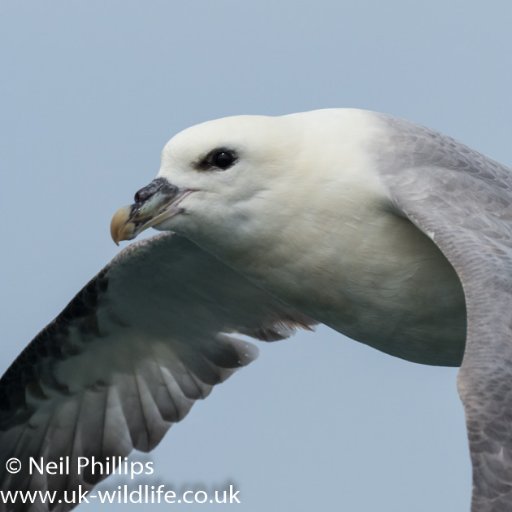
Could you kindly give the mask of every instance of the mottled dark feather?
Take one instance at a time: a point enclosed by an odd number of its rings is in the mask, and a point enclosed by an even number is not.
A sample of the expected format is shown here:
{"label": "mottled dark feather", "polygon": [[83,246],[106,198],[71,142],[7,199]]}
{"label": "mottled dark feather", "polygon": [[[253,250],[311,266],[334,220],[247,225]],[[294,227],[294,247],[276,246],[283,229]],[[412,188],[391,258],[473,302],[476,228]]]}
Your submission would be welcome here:
{"label": "mottled dark feather", "polygon": [[[26,464],[27,458],[44,456],[47,462],[68,456],[73,460],[82,455],[102,460],[107,457],[128,455],[133,448],[145,451],[153,449],[171,425],[185,416],[196,399],[207,397],[213,386],[225,380],[238,368],[251,362],[257,354],[250,344],[233,338],[225,333],[259,334],[259,338],[282,338],[292,333],[292,324],[305,327],[309,321],[281,302],[259,289],[187,240],[170,234],[165,234],[129,246],[80,291],[56,319],[43,329],[18,357],[0,380],[0,461],[16,456]],[[0,468],[0,490],[25,490],[49,489],[61,492],[75,488],[80,484],[89,488],[107,475],[77,474],[76,470],[69,475],[29,475],[25,469],[15,475],[8,475],[2,462]],[[0,511],[25,511],[27,506],[0,504]],[[62,511],[71,509],[71,505],[61,504],[51,509]],[[50,510],[45,504],[36,510]]]}

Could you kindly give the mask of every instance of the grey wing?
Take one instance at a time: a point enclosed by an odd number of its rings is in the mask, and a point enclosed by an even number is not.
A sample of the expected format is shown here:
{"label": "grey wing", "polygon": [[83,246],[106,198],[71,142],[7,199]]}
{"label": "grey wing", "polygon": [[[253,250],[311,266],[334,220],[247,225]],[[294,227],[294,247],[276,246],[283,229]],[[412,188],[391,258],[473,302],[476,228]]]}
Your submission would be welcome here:
{"label": "grey wing", "polygon": [[[79,484],[87,490],[105,476],[82,470],[80,475],[76,466],[78,456],[100,461],[115,456],[127,456],[133,449],[148,451],[156,446],[170,426],[185,417],[195,400],[206,397],[214,386],[254,359],[256,352],[251,344],[229,336],[229,332],[238,332],[266,340],[280,339],[289,335],[296,325],[307,325],[307,320],[267,294],[185,239],[166,234],[129,246],[92,280],[50,324],[28,345],[0,380],[0,490],[51,490],[59,493],[77,488]],[[68,457],[72,468],[68,475],[42,475],[36,470],[30,475],[27,468],[30,457],[38,461],[43,457],[45,463]],[[43,511],[55,508],[47,505],[0,504],[0,511]],[[16,456],[22,463],[23,470],[15,475],[6,472],[5,461]],[[72,505],[57,505],[54,510],[69,510]]]}
{"label": "grey wing", "polygon": [[512,171],[447,137],[397,121],[388,120],[391,136],[386,150],[381,155],[382,176],[389,189],[391,198],[399,212],[407,217],[436,243],[456,270],[464,288],[467,316],[467,336],[464,357],[458,376],[458,390],[464,405],[473,467],[473,488],[472,511],[477,512],[503,512],[512,510]]}

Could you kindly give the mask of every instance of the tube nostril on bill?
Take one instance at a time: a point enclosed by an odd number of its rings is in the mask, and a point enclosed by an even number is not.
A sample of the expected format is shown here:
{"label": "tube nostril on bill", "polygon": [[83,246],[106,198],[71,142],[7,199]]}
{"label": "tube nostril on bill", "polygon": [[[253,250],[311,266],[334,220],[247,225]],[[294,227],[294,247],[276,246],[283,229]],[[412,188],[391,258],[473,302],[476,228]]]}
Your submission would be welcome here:
{"label": "tube nostril on bill", "polygon": [[135,203],[141,203],[147,200],[157,192],[163,185],[164,180],[161,177],[152,181],[146,186],[140,189],[135,193],[134,198]]}
{"label": "tube nostril on bill", "polygon": [[146,186],[142,188],[135,193],[134,198],[135,203],[139,204],[145,202],[157,192],[161,192],[166,195],[175,195],[179,188],[171,184],[164,178],[156,178]]}

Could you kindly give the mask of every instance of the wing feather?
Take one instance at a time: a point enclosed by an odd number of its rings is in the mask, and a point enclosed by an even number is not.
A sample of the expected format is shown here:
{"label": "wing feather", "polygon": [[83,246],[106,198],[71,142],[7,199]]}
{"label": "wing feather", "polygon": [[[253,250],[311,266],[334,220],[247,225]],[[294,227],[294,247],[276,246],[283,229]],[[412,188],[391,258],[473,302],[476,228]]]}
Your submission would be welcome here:
{"label": "wing feather", "polygon": [[[196,400],[207,397],[213,386],[225,380],[238,368],[251,362],[257,356],[252,344],[234,338],[225,333],[271,333],[259,337],[283,338],[289,331],[284,332],[279,323],[307,325],[309,321],[287,306],[256,287],[190,242],[174,235],[166,234],[129,246],[92,280],[70,303],[57,318],[32,341],[10,367],[0,381],[0,460],[18,457],[26,469],[29,457],[57,462],[60,457],[70,457],[73,470],[69,476],[29,474],[24,469],[16,475],[7,474],[4,463],[0,464],[0,488],[4,490],[51,489],[62,493],[80,485],[89,488],[106,476],[87,471],[79,475],[75,465],[80,455],[101,460],[114,456],[126,456],[134,449],[149,451],[157,445],[172,424],[184,418]],[[26,506],[0,504],[0,511],[27,511]],[[69,510],[73,506],[64,504],[54,507],[38,504],[37,510]]]}
{"label": "wing feather", "polygon": [[473,490],[472,511],[477,512],[503,512],[512,510],[512,191],[512,171],[448,137],[400,121],[384,118],[390,138],[379,147],[382,176],[390,191],[391,198],[398,212],[407,217],[436,243],[455,269],[464,289],[467,318],[467,337],[463,361],[458,377],[459,393],[464,404],[473,468]]}

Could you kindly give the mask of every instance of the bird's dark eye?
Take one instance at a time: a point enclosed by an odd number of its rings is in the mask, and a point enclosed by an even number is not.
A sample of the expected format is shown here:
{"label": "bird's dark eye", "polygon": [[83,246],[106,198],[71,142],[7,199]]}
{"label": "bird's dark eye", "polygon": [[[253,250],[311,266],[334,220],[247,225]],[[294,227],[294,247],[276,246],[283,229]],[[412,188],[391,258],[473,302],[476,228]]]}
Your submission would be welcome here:
{"label": "bird's dark eye", "polygon": [[235,151],[227,148],[216,148],[209,153],[197,166],[198,169],[203,170],[225,170],[231,167],[237,161],[238,157]]}
{"label": "bird's dark eye", "polygon": [[217,151],[212,155],[211,160],[212,165],[221,169],[226,169],[233,165],[235,158],[232,152],[228,151],[221,150]]}

